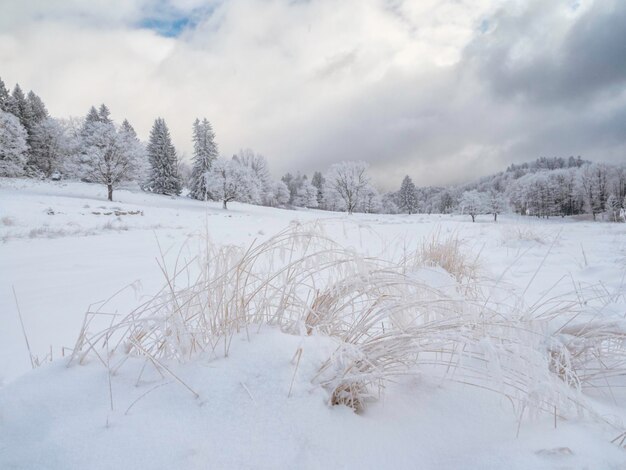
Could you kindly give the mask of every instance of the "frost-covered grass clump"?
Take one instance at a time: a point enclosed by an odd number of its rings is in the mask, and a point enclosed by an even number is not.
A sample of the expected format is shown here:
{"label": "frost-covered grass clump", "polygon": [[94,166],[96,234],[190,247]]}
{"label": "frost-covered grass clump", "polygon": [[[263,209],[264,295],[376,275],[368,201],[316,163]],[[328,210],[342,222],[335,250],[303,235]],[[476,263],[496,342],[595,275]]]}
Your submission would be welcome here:
{"label": "frost-covered grass clump", "polygon": [[[611,300],[601,296],[584,300],[582,290],[574,302],[553,298],[529,307],[512,292],[478,274],[477,255],[468,255],[457,237],[434,237],[418,245],[414,253],[400,257],[368,257],[343,247],[325,234],[322,224],[296,224],[261,243],[244,248],[207,244],[203,254],[169,272],[161,265],[167,281],[165,288],[156,296],[125,316],[113,315],[111,325],[96,332],[93,320],[101,314],[89,312],[71,359],[75,364],[97,357],[113,376],[130,357],[142,357],[149,366],[196,394],[192,387],[172,372],[171,362],[188,362],[204,357],[229,356],[235,335],[246,334],[249,338],[262,328],[272,327],[291,335],[328,337],[335,346],[310,377],[311,384],[325,389],[329,405],[346,405],[359,413],[391,384],[405,376],[421,376],[450,380],[494,391],[508,398],[520,420],[527,412],[544,411],[562,417],[584,412],[597,416],[585,395],[586,387],[611,389],[625,378],[624,318],[596,315]],[[301,350],[290,360],[298,366]]]}

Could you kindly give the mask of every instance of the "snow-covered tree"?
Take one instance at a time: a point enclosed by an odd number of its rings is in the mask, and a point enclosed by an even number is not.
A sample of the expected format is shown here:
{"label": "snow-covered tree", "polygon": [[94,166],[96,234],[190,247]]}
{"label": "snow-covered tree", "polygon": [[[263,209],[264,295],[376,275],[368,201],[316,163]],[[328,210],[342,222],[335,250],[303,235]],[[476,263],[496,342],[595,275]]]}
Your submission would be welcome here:
{"label": "snow-covered tree", "polygon": [[206,185],[208,193],[211,199],[216,200],[221,200],[223,203],[223,208],[227,210],[227,203],[232,201],[249,202],[258,198],[257,187],[254,183],[254,173],[250,168],[242,164],[236,159],[227,160],[220,158],[213,162],[211,169],[206,175]]}
{"label": "snow-covered tree", "polygon": [[331,201],[335,205],[337,200],[341,200],[346,211],[351,214],[355,211],[361,200],[365,189],[369,184],[369,178],[367,174],[368,164],[361,161],[344,161],[331,166],[325,177],[325,194],[327,203]]}
{"label": "snow-covered tree", "polygon": [[381,212],[388,214],[395,214],[399,213],[399,209],[396,202],[396,198],[397,194],[389,192],[383,195],[381,199]]}
{"label": "snow-covered tree", "polygon": [[193,124],[193,142],[194,146],[193,161],[190,186],[190,196],[196,199],[202,200],[208,197],[206,187],[206,174],[211,168],[212,163],[218,158],[218,147],[215,141],[215,134],[209,121],[205,117],[201,122],[197,117]]}
{"label": "snow-covered tree", "polygon": [[497,216],[503,212],[507,209],[507,204],[503,194],[496,191],[492,189],[484,195],[485,201],[485,207],[486,211],[494,216],[494,222],[497,222]]}
{"label": "snow-covered tree", "polygon": [[317,203],[318,203],[317,207],[322,207],[323,201],[323,189],[325,181],[323,176],[321,172],[315,171],[311,180],[311,184],[317,189]]}
{"label": "snow-covered tree", "polygon": [[377,189],[371,185],[367,185],[364,189],[361,196],[357,210],[361,212],[368,213],[377,213],[381,212],[382,208],[382,200],[380,195]]}
{"label": "snow-covered tree", "polygon": [[275,195],[275,186],[272,180],[267,161],[263,155],[256,153],[251,149],[240,150],[234,158],[239,161],[242,165],[247,167],[252,171],[255,176],[253,182],[256,187],[257,200],[252,202],[258,204],[271,205]]}
{"label": "snow-covered tree", "polygon": [[26,131],[17,117],[10,113],[0,110],[0,176],[16,177],[24,174],[24,168],[27,159],[26,154],[27,148],[26,138],[27,136]]}
{"label": "snow-covered tree", "polygon": [[28,162],[28,166],[42,174],[46,177],[50,177],[55,171],[60,171],[63,165],[63,160],[69,153],[68,142],[65,134],[65,130],[60,122],[52,118],[47,118],[36,124],[31,133],[31,149]]}
{"label": "snow-covered tree", "polygon": [[299,186],[296,191],[292,204],[297,207],[301,207],[314,208],[318,207],[317,196],[318,191],[316,187],[314,186],[305,178]]}
{"label": "snow-covered tree", "polygon": [[164,119],[157,117],[151,131],[147,151],[150,167],[148,180],[146,186],[148,190],[158,194],[179,195],[182,189],[182,180],[178,172],[178,165],[176,152],[171,140],[170,134]]}
{"label": "snow-covered tree", "polygon": [[584,166],[580,174],[580,184],[582,188],[584,196],[584,201],[588,212],[590,212],[595,220],[597,214],[602,213],[605,209],[608,187],[608,174],[606,165],[600,164],[590,164]]}
{"label": "snow-covered tree", "polygon": [[269,196],[268,205],[272,207],[283,207],[289,204],[290,193],[288,188],[286,184],[282,181],[273,181],[272,184],[272,190]]}
{"label": "snow-covered tree", "polygon": [[411,178],[407,175],[403,180],[399,192],[398,190],[397,200],[398,206],[401,211],[410,214],[416,213],[418,203],[417,196],[417,192],[416,187]]}
{"label": "snow-covered tree", "polygon": [[28,105],[30,109],[30,115],[31,123],[32,127],[41,122],[47,119],[49,116],[47,109],[41,98],[32,91],[29,91],[26,98]]}
{"label": "snow-covered tree", "polygon": [[8,112],[7,108],[8,104],[8,100],[10,99],[10,95],[4,83],[0,77],[0,111],[3,111]]}
{"label": "snow-covered tree", "polygon": [[16,84],[10,96],[7,101],[7,112],[9,112],[17,117],[24,128],[28,131],[27,125],[30,123],[31,119],[30,113],[31,113],[30,107],[26,98],[19,84]]}
{"label": "snow-covered tree", "polygon": [[463,213],[470,215],[473,223],[475,220],[476,216],[485,212],[486,200],[484,193],[481,193],[476,190],[471,190],[463,193],[460,202],[460,206]]}
{"label": "snow-covered tree", "polygon": [[134,134],[130,132],[128,128],[121,127],[117,129],[112,121],[104,120],[90,123],[89,137],[83,143],[83,152],[81,156],[81,170],[85,180],[106,185],[108,193],[108,200],[112,202],[113,190],[122,182],[136,180],[141,169],[141,163],[144,158],[144,151],[143,147]]}
{"label": "snow-covered tree", "polygon": [[619,221],[620,218],[621,202],[615,194],[610,194],[607,199],[606,204],[611,220],[615,222]]}

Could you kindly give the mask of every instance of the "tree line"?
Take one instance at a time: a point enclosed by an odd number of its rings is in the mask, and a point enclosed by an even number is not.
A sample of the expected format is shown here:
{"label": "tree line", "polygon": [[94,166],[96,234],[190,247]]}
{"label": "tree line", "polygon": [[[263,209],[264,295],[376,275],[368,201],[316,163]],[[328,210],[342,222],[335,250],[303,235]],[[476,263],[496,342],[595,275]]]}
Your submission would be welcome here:
{"label": "tree line", "polygon": [[367,163],[360,161],[343,161],[332,165],[324,172],[315,172],[309,180],[308,175],[287,173],[279,181],[272,178],[267,160],[249,148],[229,158],[221,157],[212,125],[206,118],[197,118],[192,125],[193,152],[191,166],[181,160],[174,146],[165,119],[155,118],[147,143],[141,142],[129,121],[125,119],[119,125],[113,121],[107,105],[92,106],[82,118],[57,119],[50,116],[42,99],[32,91],[25,93],[17,83],[10,93],[0,78],[0,176],[73,179],[105,185],[109,201],[113,199],[113,191],[123,183],[134,182],[143,190],[166,195],[179,195],[186,189],[190,198],[221,201],[224,208],[232,201],[276,207],[302,207],[336,211],[375,213],[465,213],[475,220],[478,215],[489,214],[496,220],[499,214],[509,212],[542,217],[590,214],[595,218],[600,214],[606,214],[610,220],[622,220],[626,201],[626,164],[612,165],[588,162],[579,158],[540,158],[532,162],[510,166],[504,171],[467,184],[444,187],[417,187],[407,174],[398,190],[381,194],[371,182]]}

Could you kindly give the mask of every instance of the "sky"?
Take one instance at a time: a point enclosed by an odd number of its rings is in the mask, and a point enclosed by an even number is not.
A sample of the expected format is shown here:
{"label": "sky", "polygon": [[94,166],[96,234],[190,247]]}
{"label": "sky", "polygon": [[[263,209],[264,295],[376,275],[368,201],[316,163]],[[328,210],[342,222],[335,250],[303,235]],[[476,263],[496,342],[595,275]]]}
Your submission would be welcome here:
{"label": "sky", "polygon": [[383,190],[397,189],[406,173],[419,185],[444,185],[467,181],[504,169],[508,164],[542,157],[577,156],[596,161],[626,162],[626,2],[622,0],[143,0],[0,0],[0,77],[11,89],[16,82],[41,96],[54,117],[84,116],[91,105],[106,103],[116,121],[128,118],[144,141],[156,116],[165,118],[180,156],[189,160],[192,154],[191,127],[195,117],[211,120],[222,156],[229,156],[246,147],[265,155],[275,176],[298,171],[310,174],[343,159],[369,161],[373,180]]}

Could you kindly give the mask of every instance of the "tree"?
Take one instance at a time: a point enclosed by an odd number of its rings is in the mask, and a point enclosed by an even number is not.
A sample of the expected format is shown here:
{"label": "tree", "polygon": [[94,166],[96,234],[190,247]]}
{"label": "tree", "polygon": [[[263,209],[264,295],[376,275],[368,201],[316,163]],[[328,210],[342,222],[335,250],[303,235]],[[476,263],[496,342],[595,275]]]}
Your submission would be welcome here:
{"label": "tree", "polygon": [[382,209],[382,200],[380,195],[376,188],[368,184],[364,189],[358,206],[358,210],[365,213],[379,213]]}
{"label": "tree", "polygon": [[221,200],[223,203],[223,208],[227,210],[227,203],[232,201],[249,202],[259,196],[254,192],[258,189],[253,182],[254,178],[254,174],[249,167],[242,165],[236,158],[230,160],[219,159],[214,162],[211,169],[206,175],[206,186],[209,196],[214,200]]}
{"label": "tree", "polygon": [[615,222],[619,221],[620,215],[621,204],[619,198],[614,194],[610,194],[607,200],[606,205],[611,217],[611,220]]}
{"label": "tree", "polygon": [[414,214],[417,210],[417,193],[415,185],[410,177],[407,175],[403,180],[397,197],[398,205],[400,210],[409,214]]}
{"label": "tree", "polygon": [[289,202],[290,195],[289,190],[286,184],[282,181],[276,181],[272,183],[272,190],[269,197],[267,205],[274,207],[282,207],[286,206]]}
{"label": "tree", "polygon": [[218,158],[218,148],[215,142],[215,134],[209,121],[205,117],[202,121],[195,119],[193,126],[193,136],[194,150],[190,189],[190,194],[193,198],[201,200],[207,198],[206,179],[206,174],[211,168],[212,163]]}
{"label": "tree", "polygon": [[88,139],[83,143],[82,166],[83,175],[86,180],[106,185],[108,194],[108,200],[112,202],[113,190],[122,182],[137,179],[138,172],[141,167],[140,163],[144,154],[143,147],[136,138],[127,128],[121,127],[117,129],[112,121],[98,121],[91,123]]}
{"label": "tree", "polygon": [[44,177],[49,177],[56,171],[60,170],[63,158],[68,152],[68,146],[64,128],[58,121],[52,118],[47,118],[35,125],[32,132],[31,139],[31,150],[28,162],[28,165],[32,168],[43,173]]}
{"label": "tree", "polygon": [[33,127],[37,124],[43,121],[49,117],[48,111],[41,98],[32,91],[28,92],[26,100],[30,109],[30,114],[31,124]]}
{"label": "tree", "polygon": [[16,177],[24,174],[24,168],[26,161],[26,154],[27,148],[26,138],[27,136],[26,131],[19,121],[17,117],[10,113],[0,110],[0,176]]}
{"label": "tree", "polygon": [[172,143],[168,128],[165,122],[162,118],[157,118],[152,128],[148,145],[147,150],[150,167],[147,185],[147,189],[157,194],[179,195],[182,188],[182,181],[178,171],[178,163],[175,149]]}
{"label": "tree", "polygon": [[485,198],[484,193],[481,193],[476,190],[471,190],[463,193],[460,203],[461,208],[463,212],[468,214],[472,217],[472,222],[475,222],[475,217],[479,214],[484,213],[485,209]]}
{"label": "tree", "polygon": [[11,113],[17,117],[24,128],[28,131],[27,125],[30,121],[30,107],[28,106],[28,102],[19,84],[16,84],[11,95],[7,101],[7,112]]}
{"label": "tree", "polygon": [[274,198],[275,187],[270,174],[267,161],[263,155],[256,153],[251,149],[239,150],[238,155],[232,157],[242,165],[250,169],[254,176],[253,183],[256,187],[255,193],[257,199],[249,202],[259,204],[272,205],[270,201]]}
{"label": "tree", "polygon": [[607,178],[607,169],[605,165],[597,164],[590,164],[583,167],[579,181],[583,191],[585,204],[588,211],[593,215],[595,221],[597,214],[603,212],[605,209],[608,185]]}
{"label": "tree", "polygon": [[337,199],[343,202],[343,206],[348,214],[352,214],[357,207],[363,195],[365,189],[369,183],[369,179],[367,175],[368,164],[361,161],[346,161],[332,165],[325,177],[326,181],[325,192],[329,194],[329,199]]}
{"label": "tree", "polygon": [[7,108],[10,97],[8,90],[5,85],[1,78],[0,79],[0,111],[8,112]]}
{"label": "tree", "polygon": [[492,189],[486,195],[485,199],[486,207],[485,205],[487,211],[494,216],[494,222],[497,222],[497,216],[505,210],[506,210],[507,205],[504,199],[504,195]]}
{"label": "tree", "polygon": [[320,171],[315,171],[311,180],[311,184],[317,189],[317,207],[321,207],[323,203],[323,189],[325,181],[324,177],[322,175]]}
{"label": "tree", "polygon": [[314,186],[305,178],[296,190],[296,194],[293,200],[293,205],[297,207],[301,207],[314,208],[318,207],[317,196],[317,188]]}

